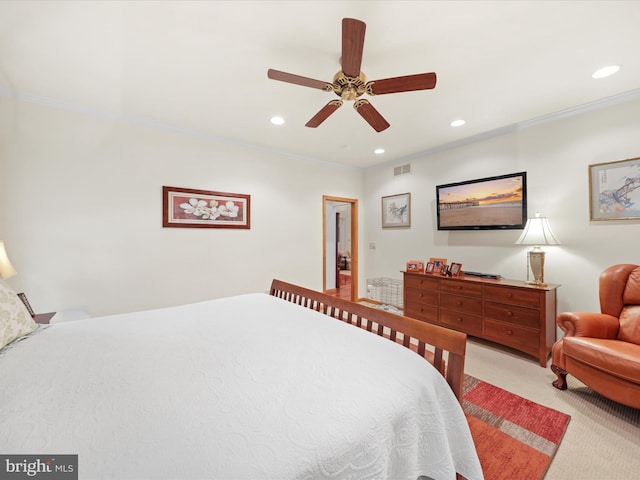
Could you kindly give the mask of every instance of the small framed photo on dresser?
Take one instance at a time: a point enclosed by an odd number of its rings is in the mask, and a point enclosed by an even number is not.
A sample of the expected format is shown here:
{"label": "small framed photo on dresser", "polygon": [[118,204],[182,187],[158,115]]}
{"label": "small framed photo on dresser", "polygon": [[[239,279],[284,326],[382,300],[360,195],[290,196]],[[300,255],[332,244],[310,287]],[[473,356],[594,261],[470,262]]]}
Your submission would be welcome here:
{"label": "small framed photo on dresser", "polygon": [[450,268],[450,275],[453,276],[459,276],[461,271],[462,271],[462,264],[458,263],[453,263],[452,261]]}
{"label": "small framed photo on dresser", "polygon": [[409,272],[424,274],[424,262],[415,260],[411,260],[406,263],[406,271]]}
{"label": "small framed photo on dresser", "polygon": [[425,269],[425,273],[428,274],[433,274],[434,272],[434,263],[432,262],[428,262],[426,265]]}
{"label": "small framed photo on dresser", "polygon": [[441,272],[443,266],[446,265],[447,259],[443,258],[433,258],[433,257],[428,260],[433,263],[433,272],[431,273],[437,274]]}

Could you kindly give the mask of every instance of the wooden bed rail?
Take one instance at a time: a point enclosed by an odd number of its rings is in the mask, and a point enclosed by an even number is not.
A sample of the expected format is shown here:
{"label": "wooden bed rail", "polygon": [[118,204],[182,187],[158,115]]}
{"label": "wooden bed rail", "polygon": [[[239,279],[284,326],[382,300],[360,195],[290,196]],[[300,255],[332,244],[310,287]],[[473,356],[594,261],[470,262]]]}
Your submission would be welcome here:
{"label": "wooden bed rail", "polygon": [[[360,304],[274,279],[271,286],[270,295],[325,314],[394,341],[416,352],[430,362],[445,378],[459,401],[462,402],[466,343],[466,334],[449,329]],[[444,351],[447,355],[445,364]]]}

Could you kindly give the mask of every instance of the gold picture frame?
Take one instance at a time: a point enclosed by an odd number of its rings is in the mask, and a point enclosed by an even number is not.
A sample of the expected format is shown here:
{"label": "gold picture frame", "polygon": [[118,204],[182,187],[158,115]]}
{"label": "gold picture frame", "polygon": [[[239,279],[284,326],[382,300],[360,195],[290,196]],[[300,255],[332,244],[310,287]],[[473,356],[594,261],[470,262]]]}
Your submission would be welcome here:
{"label": "gold picture frame", "polygon": [[623,160],[589,165],[590,220],[598,221],[607,220],[640,220],[640,157]]}
{"label": "gold picture frame", "polygon": [[382,196],[382,228],[407,228],[411,226],[411,193],[404,193],[395,195],[387,196]]}

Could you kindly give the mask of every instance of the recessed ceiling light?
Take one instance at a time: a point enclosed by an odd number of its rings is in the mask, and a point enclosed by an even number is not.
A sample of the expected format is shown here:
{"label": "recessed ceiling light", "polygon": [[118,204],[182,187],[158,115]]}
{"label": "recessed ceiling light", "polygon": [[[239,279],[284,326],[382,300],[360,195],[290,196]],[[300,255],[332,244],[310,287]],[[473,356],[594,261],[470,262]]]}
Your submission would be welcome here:
{"label": "recessed ceiling light", "polygon": [[382,148],[378,148],[374,150],[374,153],[377,154],[382,154],[386,151]]}
{"label": "recessed ceiling light", "polygon": [[616,65],[611,65],[602,68],[598,70],[592,74],[592,78],[597,79],[604,78],[609,76],[619,71],[620,70],[620,66]]}
{"label": "recessed ceiling light", "polygon": [[452,127],[458,127],[463,125],[467,122],[465,120],[459,119],[451,122],[450,125]]}
{"label": "recessed ceiling light", "polygon": [[275,116],[270,119],[271,123],[275,125],[283,125],[285,122],[283,117],[279,116]]}

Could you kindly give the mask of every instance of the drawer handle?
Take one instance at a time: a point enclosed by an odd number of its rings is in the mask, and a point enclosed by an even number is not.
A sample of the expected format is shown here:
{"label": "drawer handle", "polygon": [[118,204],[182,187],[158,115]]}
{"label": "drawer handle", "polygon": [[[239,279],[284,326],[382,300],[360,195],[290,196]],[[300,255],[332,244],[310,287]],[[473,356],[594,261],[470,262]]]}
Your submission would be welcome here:
{"label": "drawer handle", "polygon": [[506,315],[509,317],[513,316],[513,312],[509,311],[508,312],[507,310]]}
{"label": "drawer handle", "polygon": [[457,306],[462,306],[463,304],[463,302],[462,301],[458,301],[457,304]]}
{"label": "drawer handle", "polygon": [[424,296],[424,294],[420,293],[420,297],[423,298]]}
{"label": "drawer handle", "polygon": [[512,298],[513,294],[509,292],[508,295],[507,293],[508,298]]}
{"label": "drawer handle", "polygon": [[509,329],[508,331],[507,329],[507,333],[510,335],[514,334],[513,333],[513,331]]}
{"label": "drawer handle", "polygon": [[458,290],[461,290],[462,288],[462,286],[460,285],[458,285],[456,286]]}
{"label": "drawer handle", "polygon": [[458,317],[457,321],[461,323],[462,321],[463,323],[463,318],[459,317]]}

